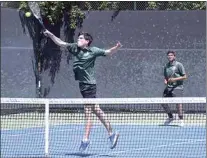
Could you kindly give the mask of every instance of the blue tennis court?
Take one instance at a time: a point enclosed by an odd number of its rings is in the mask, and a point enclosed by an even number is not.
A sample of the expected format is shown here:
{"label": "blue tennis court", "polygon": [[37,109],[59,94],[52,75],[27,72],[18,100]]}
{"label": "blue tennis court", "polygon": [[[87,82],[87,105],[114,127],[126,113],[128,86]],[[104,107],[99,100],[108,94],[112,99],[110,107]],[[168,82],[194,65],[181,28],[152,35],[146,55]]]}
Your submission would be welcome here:
{"label": "blue tennis court", "polygon": [[[103,126],[99,125],[94,126],[90,136],[91,144],[87,151],[83,154],[79,153],[78,149],[84,132],[84,124],[71,124],[69,125],[59,125],[50,127],[49,144],[49,149],[50,157],[88,157],[114,157],[119,158],[123,157],[150,158],[163,158],[161,157],[170,158],[174,157],[191,158],[203,158],[206,154],[206,130],[204,126],[188,126],[182,127],[172,126],[138,125],[130,125],[126,124],[118,125],[114,125],[114,129],[120,132],[120,137],[116,149],[111,150],[108,143],[107,134]],[[15,130],[1,130],[1,157],[44,157],[44,128],[25,128],[27,129]]]}

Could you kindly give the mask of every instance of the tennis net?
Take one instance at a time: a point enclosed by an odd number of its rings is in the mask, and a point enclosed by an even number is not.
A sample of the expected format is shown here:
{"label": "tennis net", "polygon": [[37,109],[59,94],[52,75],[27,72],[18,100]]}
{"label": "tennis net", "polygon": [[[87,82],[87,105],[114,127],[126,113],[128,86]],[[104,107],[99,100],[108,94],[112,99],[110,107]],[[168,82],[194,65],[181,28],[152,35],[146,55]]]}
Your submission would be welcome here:
{"label": "tennis net", "polygon": [[[206,98],[199,97],[193,98],[187,98],[124,98],[80,99],[47,99],[25,98],[1,98],[1,157],[66,157],[75,157],[79,156],[96,157],[147,157],[152,158],[159,157],[201,157],[206,155],[205,144],[206,140],[205,136],[206,110]],[[91,144],[87,151],[83,153],[79,153],[79,147],[85,131],[85,123],[84,104],[90,105],[95,104],[99,104],[101,108],[105,113],[112,127],[113,131],[117,131],[120,135],[116,148],[112,150],[109,147],[108,133],[94,113],[91,118],[93,123],[90,135]],[[163,126],[167,116],[162,107],[163,104],[168,104],[172,111],[175,119],[171,122],[170,126]],[[176,106],[177,103],[182,103],[184,120],[181,127],[178,117]]]}

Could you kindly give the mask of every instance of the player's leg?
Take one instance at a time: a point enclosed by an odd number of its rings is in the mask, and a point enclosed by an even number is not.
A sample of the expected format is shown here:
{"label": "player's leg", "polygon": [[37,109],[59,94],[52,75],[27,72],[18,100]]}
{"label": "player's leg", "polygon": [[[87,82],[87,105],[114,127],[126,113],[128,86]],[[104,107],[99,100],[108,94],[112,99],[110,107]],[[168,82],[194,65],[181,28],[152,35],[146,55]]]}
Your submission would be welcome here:
{"label": "player's leg", "polygon": [[[170,108],[168,104],[162,104],[162,106],[165,112],[167,113],[168,117],[164,123],[164,125],[169,125],[173,120],[173,115]],[[163,93],[163,97],[172,97],[172,95],[171,91],[167,88],[166,87]]]}
{"label": "player's leg", "polygon": [[[162,104],[162,106],[164,110],[168,115],[169,118],[173,118],[173,116],[170,108],[168,104]],[[163,97],[172,97],[172,92],[167,88],[166,88],[163,93]]]}
{"label": "player's leg", "polygon": [[107,131],[109,136],[112,134],[112,128],[110,123],[106,115],[103,111],[99,106],[99,105],[96,104],[93,109],[93,110],[95,114],[99,119],[103,125],[104,125]]}
{"label": "player's leg", "polygon": [[[81,145],[79,149],[79,150],[83,152],[84,151],[89,147],[90,143],[90,142],[89,138],[92,125],[92,106],[94,105],[84,105],[85,121],[85,132],[83,140],[81,141]],[[94,98],[94,93],[93,86],[89,85],[91,84],[80,83],[79,85],[81,93],[84,99],[85,98]]]}
{"label": "player's leg", "polygon": [[170,108],[168,104],[162,104],[162,106],[164,110],[167,114],[169,118],[173,118],[173,115]]}
{"label": "player's leg", "polygon": [[84,105],[85,121],[86,121],[85,128],[85,132],[83,140],[82,139],[81,144],[79,150],[82,152],[86,150],[87,150],[88,146],[89,148],[90,142],[89,137],[92,125],[92,110],[91,105]]}
{"label": "player's leg", "polygon": [[103,111],[99,106],[100,105],[95,105],[93,110],[96,115],[105,127],[108,133],[110,142],[110,148],[112,149],[116,147],[118,141],[119,135],[119,133],[118,132],[114,132],[113,134],[112,129],[112,128],[110,123],[106,115]]}
{"label": "player's leg", "polygon": [[84,105],[84,111],[86,124],[85,125],[85,131],[84,140],[89,140],[89,137],[92,125],[92,109],[91,105]]}
{"label": "player's leg", "polygon": [[[119,137],[119,134],[116,132],[114,133],[113,134],[111,125],[106,115],[103,111],[99,106],[100,105],[94,105],[93,107],[93,111],[95,114],[99,119],[105,127],[109,135],[109,137],[111,144],[110,148],[112,149],[115,148],[116,145]],[[91,99],[92,98],[96,98],[96,85],[90,85],[90,89],[89,87],[90,92],[88,93]]]}
{"label": "player's leg", "polygon": [[182,104],[177,104],[176,106],[177,108],[179,120],[180,118],[182,120],[183,119],[183,115]]}
{"label": "player's leg", "polygon": [[[180,126],[184,126],[183,117],[183,113],[182,104],[180,103],[181,104],[176,104],[176,106],[178,113],[179,120],[178,125]],[[183,97],[183,89],[174,89],[173,92],[173,97]]]}

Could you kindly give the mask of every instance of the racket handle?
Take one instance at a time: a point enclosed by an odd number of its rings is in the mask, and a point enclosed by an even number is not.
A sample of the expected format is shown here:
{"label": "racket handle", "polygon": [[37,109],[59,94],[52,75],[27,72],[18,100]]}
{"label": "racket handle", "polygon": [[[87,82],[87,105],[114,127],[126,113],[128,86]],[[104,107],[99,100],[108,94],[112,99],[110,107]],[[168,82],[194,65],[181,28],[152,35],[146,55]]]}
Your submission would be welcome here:
{"label": "racket handle", "polygon": [[45,27],[42,20],[40,18],[39,21],[44,31],[45,30],[47,29]]}

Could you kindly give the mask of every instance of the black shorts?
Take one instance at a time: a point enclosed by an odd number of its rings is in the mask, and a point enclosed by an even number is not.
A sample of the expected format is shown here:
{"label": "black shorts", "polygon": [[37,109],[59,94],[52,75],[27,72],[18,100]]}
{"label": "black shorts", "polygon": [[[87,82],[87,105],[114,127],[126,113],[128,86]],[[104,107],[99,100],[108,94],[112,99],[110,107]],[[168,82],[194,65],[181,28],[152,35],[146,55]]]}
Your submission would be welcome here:
{"label": "black shorts", "polygon": [[79,83],[79,85],[80,91],[84,99],[85,98],[96,98],[96,84],[91,84],[83,83]]}
{"label": "black shorts", "polygon": [[163,97],[183,97],[183,89],[167,88],[169,87],[165,88],[164,92],[163,93]]}

